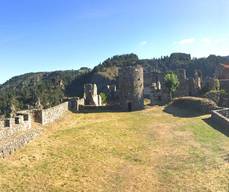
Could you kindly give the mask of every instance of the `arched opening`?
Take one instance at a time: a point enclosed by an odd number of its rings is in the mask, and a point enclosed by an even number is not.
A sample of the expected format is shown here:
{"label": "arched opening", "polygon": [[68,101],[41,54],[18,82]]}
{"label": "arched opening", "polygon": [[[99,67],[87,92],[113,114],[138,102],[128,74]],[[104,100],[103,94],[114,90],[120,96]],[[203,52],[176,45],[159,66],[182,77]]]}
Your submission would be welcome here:
{"label": "arched opening", "polygon": [[128,111],[131,112],[132,110],[132,103],[130,102],[128,102]]}
{"label": "arched opening", "polygon": [[160,96],[158,96],[158,101],[162,101],[162,97]]}

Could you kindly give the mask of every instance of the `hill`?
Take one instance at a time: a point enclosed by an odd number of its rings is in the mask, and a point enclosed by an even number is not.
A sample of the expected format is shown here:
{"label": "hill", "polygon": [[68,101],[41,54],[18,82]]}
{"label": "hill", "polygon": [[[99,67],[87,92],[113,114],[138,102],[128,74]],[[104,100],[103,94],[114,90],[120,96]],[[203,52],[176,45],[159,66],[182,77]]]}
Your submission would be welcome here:
{"label": "hill", "polygon": [[188,76],[192,76],[195,70],[201,71],[204,77],[209,76],[213,76],[216,67],[219,63],[223,63],[229,60],[229,57],[223,57],[212,55],[206,58],[199,58],[201,59],[191,58],[190,54],[178,53],[174,53],[169,56],[151,59],[139,59],[136,54],[131,54],[119,55],[109,58],[97,66],[93,70],[86,68],[81,68],[80,70],[45,72],[24,74],[20,76],[14,77],[0,86],[0,114],[6,114],[13,110],[25,109],[29,106],[36,106],[39,102],[45,108],[56,105],[63,101],[66,97],[79,96],[83,96],[83,87],[85,83],[96,83],[98,87],[99,92],[106,92],[107,86],[109,84],[117,84],[118,70],[124,65],[133,65],[137,63],[143,66],[145,71],[148,72],[156,69],[162,72],[165,72],[171,70],[175,70],[179,68],[183,68],[187,70]]}
{"label": "hill", "polygon": [[0,86],[0,113],[4,113],[9,111],[12,105],[17,109],[25,109],[29,106],[27,105],[34,106],[39,102],[43,105],[44,108],[50,107],[58,104],[63,101],[65,94],[65,88],[76,78],[89,72],[91,69],[83,68],[79,70],[64,71],[46,72],[30,73],[14,77],[6,82]]}

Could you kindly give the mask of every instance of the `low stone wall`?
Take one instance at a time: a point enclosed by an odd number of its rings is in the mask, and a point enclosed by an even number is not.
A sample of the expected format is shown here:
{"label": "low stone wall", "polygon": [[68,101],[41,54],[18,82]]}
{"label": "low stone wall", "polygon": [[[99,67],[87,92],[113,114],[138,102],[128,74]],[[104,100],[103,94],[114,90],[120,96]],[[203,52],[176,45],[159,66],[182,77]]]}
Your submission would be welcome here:
{"label": "low stone wall", "polygon": [[63,103],[57,106],[47,109],[34,111],[35,115],[34,114],[35,118],[35,121],[42,124],[43,125],[54,122],[55,121],[60,118],[60,117],[64,115],[63,114],[69,110],[69,104],[69,103],[67,102]]}
{"label": "low stone wall", "polygon": [[216,110],[212,111],[212,115],[211,118],[213,121],[213,122],[217,124],[223,128],[225,128],[229,129],[229,108],[225,108],[225,109]]}
{"label": "low stone wall", "polygon": [[17,137],[13,138],[7,142],[7,140],[5,143],[1,144],[0,149],[0,158],[4,158],[9,155],[11,154],[18,149],[22,147],[26,144],[28,143],[39,135],[40,135],[41,131],[42,130],[36,129],[29,131],[24,134]]}
{"label": "low stone wall", "polygon": [[27,114],[22,114],[15,117],[16,118],[11,118],[5,119],[1,121],[0,122],[0,140],[2,140],[8,138],[16,133],[17,133],[21,131],[25,131],[30,129],[31,127],[31,119],[29,115]]}
{"label": "low stone wall", "polygon": [[40,110],[34,110],[24,111],[18,112],[16,117],[14,118],[9,118],[1,120],[0,121],[0,158],[3,157],[3,158],[10,154],[27,143],[32,140],[36,137],[41,133],[42,129],[35,129],[31,127],[32,123],[32,121],[40,123],[44,125],[53,122],[63,116],[65,112],[69,110],[69,104],[70,103],[66,102],[56,106],[48,109]]}

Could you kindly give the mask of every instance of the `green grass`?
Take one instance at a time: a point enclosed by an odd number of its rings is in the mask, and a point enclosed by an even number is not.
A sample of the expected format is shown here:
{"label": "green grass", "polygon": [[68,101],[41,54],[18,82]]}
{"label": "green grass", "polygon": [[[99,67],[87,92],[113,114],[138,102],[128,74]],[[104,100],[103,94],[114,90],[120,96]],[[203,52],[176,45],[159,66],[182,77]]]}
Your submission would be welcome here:
{"label": "green grass", "polygon": [[[178,191],[217,191],[228,192],[229,178],[229,164],[222,158],[229,153],[229,142],[228,137],[217,131],[201,120],[209,117],[208,116],[186,117],[180,117],[164,112],[162,107],[153,107],[142,111],[129,113],[99,113],[77,114],[68,113],[64,118],[54,124],[45,127],[43,135],[6,159],[0,161],[0,191],[107,191]],[[175,114],[179,114],[178,109],[174,109]]]}

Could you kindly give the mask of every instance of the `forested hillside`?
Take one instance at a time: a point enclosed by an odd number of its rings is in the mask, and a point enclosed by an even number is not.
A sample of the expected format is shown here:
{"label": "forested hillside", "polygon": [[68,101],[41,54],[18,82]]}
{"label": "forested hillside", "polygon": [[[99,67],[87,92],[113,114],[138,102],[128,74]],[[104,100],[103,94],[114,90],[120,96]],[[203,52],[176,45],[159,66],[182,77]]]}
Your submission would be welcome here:
{"label": "forested hillside", "polygon": [[188,76],[192,76],[195,70],[201,70],[204,76],[213,76],[215,69],[218,64],[227,62],[229,61],[229,57],[223,57],[212,55],[206,58],[192,59],[189,54],[178,53],[174,53],[169,56],[159,58],[139,60],[138,56],[134,54],[130,54],[115,56],[106,60],[91,70],[87,68],[81,68],[80,70],[45,72],[24,74],[20,76],[14,77],[0,86],[0,114],[8,113],[14,110],[25,109],[29,106],[34,107],[40,103],[45,108],[56,105],[62,102],[65,97],[79,96],[83,96],[83,87],[85,83],[96,83],[100,92],[106,91],[106,85],[109,84],[117,83],[118,71],[119,68],[124,65],[130,65],[139,64],[143,66],[146,71],[148,71],[156,69],[165,72],[171,70],[175,70],[179,68],[184,68],[187,70]]}
{"label": "forested hillside", "polygon": [[0,86],[0,114],[12,112],[10,111],[14,110],[25,109],[29,106],[33,107],[40,103],[44,108],[50,107],[58,104],[62,102],[65,96],[65,89],[74,79],[87,73],[91,70],[87,68],[83,68],[79,70],[64,71],[46,72],[34,73],[30,73],[19,76],[14,77],[5,83]]}

